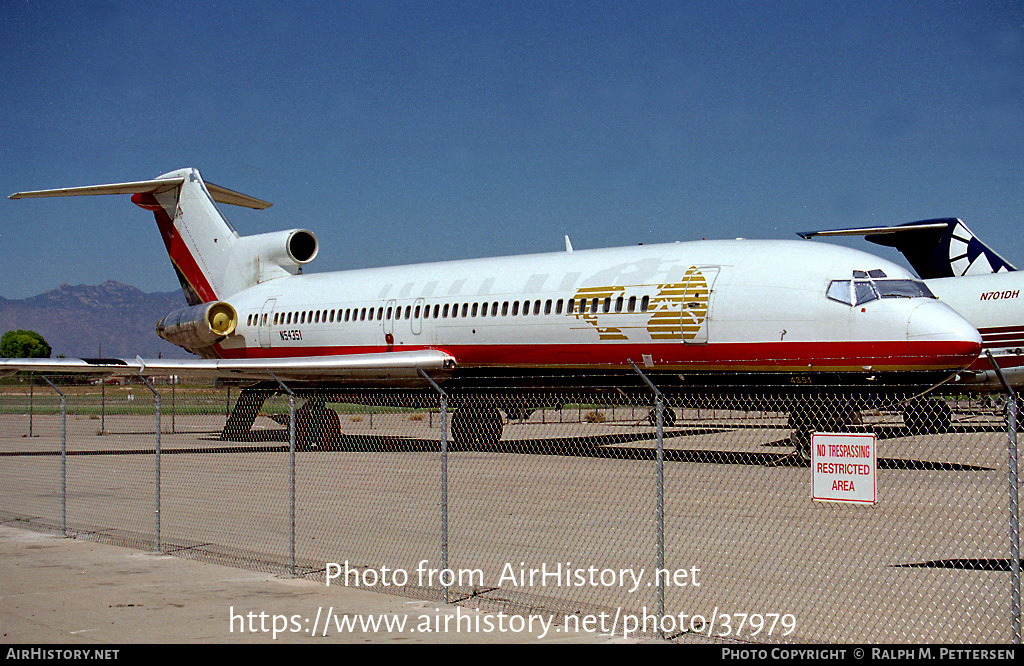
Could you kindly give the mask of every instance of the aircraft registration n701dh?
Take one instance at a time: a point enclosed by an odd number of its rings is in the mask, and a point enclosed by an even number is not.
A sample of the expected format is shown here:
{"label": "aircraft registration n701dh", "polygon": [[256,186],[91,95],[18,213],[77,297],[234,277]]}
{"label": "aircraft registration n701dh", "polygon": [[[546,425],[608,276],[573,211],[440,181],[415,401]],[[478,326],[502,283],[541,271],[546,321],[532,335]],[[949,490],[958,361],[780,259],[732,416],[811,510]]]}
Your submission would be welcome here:
{"label": "aircraft registration n701dh", "polygon": [[[270,377],[310,385],[424,386],[423,372],[453,388],[480,385],[481,377],[500,377],[505,386],[550,383],[557,374],[581,382],[594,373],[636,377],[633,365],[678,384],[721,378],[750,385],[861,380],[925,386],[971,364],[980,355],[981,337],[973,326],[933,296],[923,282],[899,266],[866,253],[808,241],[741,240],[689,242],[571,251],[506,257],[463,260],[316,274],[302,271],[320,250],[315,235],[303,229],[241,237],[218,211],[215,201],[262,209],[271,204],[203,181],[196,169],[183,169],[146,181],[17,193],[12,198],[131,193],[133,203],[153,213],[190,307],[164,317],[156,326],[160,336],[202,357],[188,360],[4,360],[2,368],[17,370],[180,374],[193,373],[258,380]],[[870,282],[875,299],[860,293]]]}

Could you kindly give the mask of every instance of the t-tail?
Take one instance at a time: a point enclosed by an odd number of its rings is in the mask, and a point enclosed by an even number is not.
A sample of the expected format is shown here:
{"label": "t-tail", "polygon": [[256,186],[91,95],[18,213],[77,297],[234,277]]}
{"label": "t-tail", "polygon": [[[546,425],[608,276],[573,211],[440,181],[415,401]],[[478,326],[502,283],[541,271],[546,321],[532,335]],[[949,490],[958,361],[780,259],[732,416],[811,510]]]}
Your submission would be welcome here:
{"label": "t-tail", "polygon": [[270,203],[203,181],[197,169],[188,168],[164,174],[153,180],[16,193],[11,199],[63,196],[77,196],[111,194],[129,194],[136,205],[153,212],[166,248],[190,308],[169,315],[156,326],[159,334],[170,341],[202,355],[209,355],[203,351],[230,333],[235,324],[232,307],[219,307],[234,294],[262,282],[300,273],[303,265],[313,260],[318,252],[318,241],[310,231],[298,229],[241,237],[221,213],[215,203],[224,203],[259,209],[270,207]]}
{"label": "t-tail", "polygon": [[975,236],[963,222],[956,218],[941,218],[908,223],[892,227],[868,227],[822,231],[800,232],[801,237],[861,235],[870,242],[899,250],[922,279],[943,278],[996,273],[1017,270],[1013,266]]}
{"label": "t-tail", "polygon": [[270,203],[203,181],[197,169],[189,168],[164,174],[153,180],[16,193],[10,199],[111,194],[131,194],[134,204],[153,212],[168,253],[190,306],[227,298],[244,289],[264,281],[300,272],[301,266],[311,261],[318,253],[318,241],[310,231],[299,229],[249,236],[240,236],[220,212],[215,202],[261,209],[269,207]]}

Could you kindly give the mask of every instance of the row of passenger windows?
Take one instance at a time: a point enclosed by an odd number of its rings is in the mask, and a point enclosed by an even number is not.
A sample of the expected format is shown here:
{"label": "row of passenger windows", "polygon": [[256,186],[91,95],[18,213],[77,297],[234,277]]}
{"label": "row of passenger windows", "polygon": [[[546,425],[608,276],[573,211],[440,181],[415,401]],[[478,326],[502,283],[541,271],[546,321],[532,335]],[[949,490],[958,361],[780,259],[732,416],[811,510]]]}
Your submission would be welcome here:
{"label": "row of passenger windows", "polygon": [[[273,313],[273,326],[285,325],[393,319],[440,319],[482,317],[496,317],[562,314],[575,314],[649,311],[650,296],[625,298],[621,295],[614,299],[610,297],[583,299],[557,299],[473,303],[393,306],[372,308],[352,308]],[[266,325],[269,315],[253,313],[247,317],[247,325]]]}

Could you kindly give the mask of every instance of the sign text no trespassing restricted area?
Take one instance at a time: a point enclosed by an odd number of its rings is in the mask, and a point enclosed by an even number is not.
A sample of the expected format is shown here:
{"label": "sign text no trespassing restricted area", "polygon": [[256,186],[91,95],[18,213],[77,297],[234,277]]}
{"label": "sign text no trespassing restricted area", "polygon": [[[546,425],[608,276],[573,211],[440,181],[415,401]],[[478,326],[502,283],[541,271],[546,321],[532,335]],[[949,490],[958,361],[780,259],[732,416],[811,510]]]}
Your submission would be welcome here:
{"label": "sign text no trespassing restricted area", "polygon": [[876,474],[877,466],[875,434],[846,434],[814,433],[811,440],[813,479],[813,501],[845,502],[870,505],[876,502]]}

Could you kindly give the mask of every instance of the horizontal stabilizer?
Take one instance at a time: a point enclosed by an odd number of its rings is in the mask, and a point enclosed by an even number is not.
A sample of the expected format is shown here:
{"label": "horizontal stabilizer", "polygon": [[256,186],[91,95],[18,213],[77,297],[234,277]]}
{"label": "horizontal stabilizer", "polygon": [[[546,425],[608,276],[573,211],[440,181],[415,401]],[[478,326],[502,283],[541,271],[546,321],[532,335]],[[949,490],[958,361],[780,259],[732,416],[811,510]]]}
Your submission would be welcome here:
{"label": "horizontal stabilizer", "polygon": [[[170,178],[100,185],[21,192],[10,195],[10,199],[100,195],[148,193],[153,194],[167,191],[181,186],[185,179],[183,176]],[[242,206],[262,210],[273,204],[206,182],[206,188],[215,202]]]}
{"label": "horizontal stabilizer", "polygon": [[855,228],[798,232],[799,237],[807,239],[817,236],[864,236],[878,234],[900,234],[910,232],[944,230],[948,225],[944,222],[929,222],[925,223],[911,223],[905,226],[863,227]]}
{"label": "horizontal stabilizer", "polygon": [[324,356],[259,359],[12,359],[0,359],[0,376],[22,371],[53,375],[66,374],[88,374],[100,377],[141,375],[149,377],[181,376],[215,379],[269,380],[275,377],[285,381],[376,382],[410,381],[415,383],[423,380],[420,370],[437,379],[446,377],[455,367],[455,358],[440,350],[417,350],[417,351]]}

